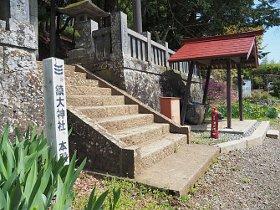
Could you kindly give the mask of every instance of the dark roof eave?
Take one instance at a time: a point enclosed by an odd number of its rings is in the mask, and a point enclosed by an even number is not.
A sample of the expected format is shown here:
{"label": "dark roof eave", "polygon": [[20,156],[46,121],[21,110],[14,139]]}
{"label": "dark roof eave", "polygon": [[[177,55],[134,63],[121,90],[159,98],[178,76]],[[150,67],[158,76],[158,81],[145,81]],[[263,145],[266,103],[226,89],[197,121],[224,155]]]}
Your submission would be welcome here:
{"label": "dark roof eave", "polygon": [[200,57],[188,58],[172,59],[167,60],[170,62],[177,62],[192,61],[196,61],[212,59],[224,59],[232,57],[238,57],[242,58],[245,57],[245,58],[247,57],[247,53],[241,53],[243,54],[237,53],[239,54],[231,54],[220,56],[206,56]]}

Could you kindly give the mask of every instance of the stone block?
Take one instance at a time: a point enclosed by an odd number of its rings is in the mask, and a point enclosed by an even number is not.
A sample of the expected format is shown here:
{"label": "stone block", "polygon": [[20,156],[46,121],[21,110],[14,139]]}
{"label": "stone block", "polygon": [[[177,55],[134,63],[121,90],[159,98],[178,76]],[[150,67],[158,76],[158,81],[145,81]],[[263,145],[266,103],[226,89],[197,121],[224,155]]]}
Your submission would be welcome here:
{"label": "stone block", "polygon": [[256,129],[251,136],[245,138],[245,139],[247,143],[247,147],[252,147],[262,145],[264,140],[266,136],[266,134],[269,128],[269,123],[268,121],[264,121],[260,123],[260,124]]}
{"label": "stone block", "polygon": [[253,135],[251,136],[246,138],[247,147],[249,148],[252,147],[262,145],[264,140],[262,137],[262,136]]}
{"label": "stone block", "polygon": [[240,149],[245,149],[247,145],[246,144],[246,140],[242,139],[238,140],[237,140],[221,143],[217,145],[221,150],[221,153],[227,154],[228,153],[231,151],[232,151]]}
{"label": "stone block", "polygon": [[15,21],[20,22],[29,22],[29,0],[10,0],[10,10],[11,16]]}
{"label": "stone block", "polygon": [[[35,33],[34,28],[32,25],[28,24],[15,24],[13,29],[10,24],[11,30],[2,30],[1,28],[0,39],[0,45],[3,44],[11,46],[19,47],[23,48],[27,48],[31,50],[36,50],[38,46],[37,45],[37,41]],[[12,23],[11,21],[9,22]]]}
{"label": "stone block", "polygon": [[204,105],[197,103],[192,103],[187,106],[186,119],[188,123],[196,125],[202,124],[204,120],[205,111],[206,109]]}
{"label": "stone block", "polygon": [[279,139],[280,133],[280,131],[278,130],[268,130],[267,134],[266,135],[267,137],[275,139]]}
{"label": "stone block", "polygon": [[4,72],[7,73],[11,73],[21,71],[34,71],[36,68],[36,58],[34,53],[30,53],[29,51],[22,49],[10,47],[4,47],[3,54],[3,60]]}

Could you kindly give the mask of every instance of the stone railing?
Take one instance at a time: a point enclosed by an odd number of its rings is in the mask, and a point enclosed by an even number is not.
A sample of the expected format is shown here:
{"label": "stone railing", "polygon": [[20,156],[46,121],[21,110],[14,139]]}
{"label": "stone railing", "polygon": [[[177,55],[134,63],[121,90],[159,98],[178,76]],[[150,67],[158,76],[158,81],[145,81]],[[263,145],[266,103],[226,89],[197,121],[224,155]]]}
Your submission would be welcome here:
{"label": "stone railing", "polygon": [[143,35],[136,32],[128,28],[127,30],[128,34],[128,47],[129,53],[128,53],[132,58],[136,58],[140,60],[145,61],[152,63],[156,65],[167,67],[181,72],[186,73],[188,72],[188,62],[177,62],[170,64],[169,64],[168,60],[175,52],[172,50],[168,48],[168,44],[166,41],[164,46],[156,42],[151,39],[151,33],[146,31]]}
{"label": "stone railing", "polygon": [[76,42],[76,49],[69,52],[68,62],[72,63],[79,62],[84,59],[88,60],[90,58],[92,63],[97,62],[99,63],[104,61],[125,59],[129,61],[132,59],[136,62],[138,61],[143,64],[158,66],[160,68],[172,69],[181,74],[188,74],[188,62],[179,62],[169,63],[168,60],[175,52],[169,48],[168,43],[161,44],[151,39],[151,32],[145,32],[142,34],[136,32],[128,28],[126,14],[120,12],[111,14],[111,27],[102,28],[98,28],[98,24],[92,21],[82,21],[76,24],[80,37]]}

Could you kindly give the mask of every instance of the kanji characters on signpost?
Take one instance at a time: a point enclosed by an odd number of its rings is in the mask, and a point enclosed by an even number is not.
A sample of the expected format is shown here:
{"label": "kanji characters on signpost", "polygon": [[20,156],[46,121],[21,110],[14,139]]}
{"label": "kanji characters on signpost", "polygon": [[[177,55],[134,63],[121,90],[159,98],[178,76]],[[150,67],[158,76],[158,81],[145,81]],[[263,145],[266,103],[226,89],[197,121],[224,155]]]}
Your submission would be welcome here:
{"label": "kanji characters on signpost", "polygon": [[69,154],[68,131],[67,120],[66,97],[65,85],[64,72],[64,61],[56,58],[50,58],[43,61],[44,65],[44,80],[45,102],[46,130],[46,135],[53,149],[56,154],[58,159],[62,157],[67,159],[67,165],[69,162]]}

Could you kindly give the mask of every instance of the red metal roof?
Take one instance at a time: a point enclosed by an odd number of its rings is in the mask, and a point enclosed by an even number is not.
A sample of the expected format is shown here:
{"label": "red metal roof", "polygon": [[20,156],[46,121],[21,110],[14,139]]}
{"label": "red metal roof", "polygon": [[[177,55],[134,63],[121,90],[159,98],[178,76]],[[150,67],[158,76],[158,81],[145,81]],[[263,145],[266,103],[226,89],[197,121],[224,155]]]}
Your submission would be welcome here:
{"label": "red metal roof", "polygon": [[184,61],[199,60],[214,59],[232,57],[244,57],[248,59],[252,53],[255,56],[257,48],[256,43],[256,36],[261,35],[264,31],[257,31],[255,32],[251,32],[231,35],[219,36],[210,37],[184,40],[181,48],[174,54],[170,57],[169,62]]}

